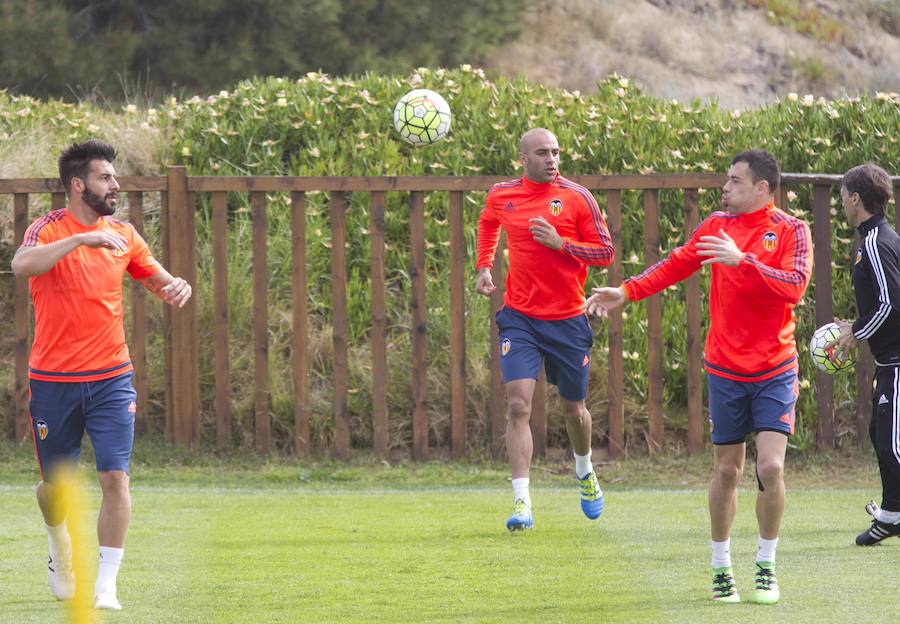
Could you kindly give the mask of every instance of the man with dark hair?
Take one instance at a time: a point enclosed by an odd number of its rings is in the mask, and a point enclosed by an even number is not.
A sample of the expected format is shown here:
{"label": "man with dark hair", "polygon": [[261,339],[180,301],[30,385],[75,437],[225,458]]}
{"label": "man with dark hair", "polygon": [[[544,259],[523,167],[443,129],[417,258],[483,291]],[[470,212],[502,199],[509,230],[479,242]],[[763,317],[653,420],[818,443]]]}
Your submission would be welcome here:
{"label": "man with dark hair", "polygon": [[29,363],[32,431],[42,480],[37,489],[37,498],[49,537],[48,577],[53,594],[60,600],[74,597],[75,585],[63,495],[59,484],[78,462],[83,434],[87,431],[94,449],[102,499],[98,522],[100,560],[94,595],[95,608],[120,609],[115,586],[131,512],[129,488],[129,465],[133,442],[136,395],[132,385],[132,368],[123,328],[122,284],[126,271],[167,304],[183,307],[191,295],[191,287],[184,279],[173,277],[153,258],[146,243],[130,224],[111,218],[117,204],[119,186],[112,163],[116,150],[98,141],[89,141],[69,147],[59,158],[59,173],[68,194],[68,207],[41,216],[30,225],[11,263],[16,277],[28,278],[34,305],[35,335]]}
{"label": "man with dark hair", "polygon": [[737,510],[736,488],[744,467],[746,439],[750,433],[756,433],[756,472],[759,488],[756,505],[759,534],[753,602],[772,605],[781,599],[773,565],[784,504],[783,466],[788,437],[794,429],[794,410],[798,392],[794,308],[805,292],[812,270],[811,237],[808,225],[776,208],[772,197],[781,179],[778,164],[768,152],[754,150],[738,154],[733,158],[721,196],[722,212],[715,212],[699,225],[686,244],[674,250],[668,257],[616,288],[595,288],[586,305],[587,311],[603,315],[627,302],[645,298],[687,278],[706,265],[711,265],[710,296],[710,325],[703,357],[708,381],[711,439],[714,446],[714,470],[709,492],[712,546],[713,600],[723,603],[740,602],[734,581],[730,551],[730,532]]}
{"label": "man with dark hair", "polygon": [[566,414],[566,424],[575,457],[575,475],[580,488],[582,512],[591,520],[601,517],[604,497],[591,461],[591,416],[585,405],[593,334],[583,307],[587,266],[609,266],[614,254],[606,223],[591,192],[559,175],[560,146],[554,134],[543,128],[534,128],[521,135],[518,154],[524,168],[523,177],[494,185],[489,192],[478,223],[477,291],[487,297],[496,290],[490,272],[502,227],[507,232],[509,263],[503,307],[496,315],[500,341],[501,364],[507,399],[506,444],[511,467],[514,507],[506,526],[511,532],[533,528],[529,479],[533,442],[529,423],[533,394],[542,363],[549,382],[557,386]]}
{"label": "man with dark hair", "polygon": [[845,353],[857,346],[859,340],[867,340],[876,364],[869,434],[878,460],[883,489],[881,507],[871,500],[865,509],[873,518],[870,528],[856,536],[856,545],[873,546],[891,536],[900,536],[900,440],[897,433],[900,429],[900,238],[885,217],[886,206],[892,194],[891,179],[881,167],[870,163],[851,168],[843,177],[840,191],[844,214],[850,224],[858,229],[861,238],[852,273],[852,281],[859,318],[854,321],[835,319],[841,329],[841,334],[835,343],[839,352]]}

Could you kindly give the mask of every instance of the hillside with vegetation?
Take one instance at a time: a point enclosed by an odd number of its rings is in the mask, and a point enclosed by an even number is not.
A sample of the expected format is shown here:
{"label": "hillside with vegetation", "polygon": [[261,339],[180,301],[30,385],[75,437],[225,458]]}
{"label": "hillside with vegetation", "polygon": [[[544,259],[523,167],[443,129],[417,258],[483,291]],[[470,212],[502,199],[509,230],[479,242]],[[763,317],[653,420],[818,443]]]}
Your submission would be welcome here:
{"label": "hillside with vegetation", "polygon": [[506,76],[523,76],[535,82],[590,93],[597,82],[613,72],[634,79],[649,93],[685,102],[716,97],[723,107],[744,109],[768,103],[791,92],[832,98],[884,91],[900,91],[900,0],[538,0],[532,11],[523,14],[524,32],[515,40],[495,48],[485,59],[484,66]]}

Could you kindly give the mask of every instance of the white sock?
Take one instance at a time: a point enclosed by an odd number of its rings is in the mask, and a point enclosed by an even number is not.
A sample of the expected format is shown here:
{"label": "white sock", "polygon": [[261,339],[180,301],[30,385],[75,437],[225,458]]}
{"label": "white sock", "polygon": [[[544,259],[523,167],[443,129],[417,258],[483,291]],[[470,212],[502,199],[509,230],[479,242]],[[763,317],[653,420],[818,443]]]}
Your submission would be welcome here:
{"label": "white sock", "polygon": [[900,523],[900,511],[887,511],[883,509],[880,509],[876,517],[881,522],[889,524],[893,524]]}
{"label": "white sock", "polygon": [[776,550],[779,538],[775,538],[770,540],[765,539],[760,536],[758,540],[758,549],[756,559],[757,562],[769,562],[774,563]]}
{"label": "white sock", "polygon": [[116,593],[116,580],[125,549],[99,546],[100,553],[98,571],[95,587],[95,595],[103,592]]}
{"label": "white sock", "polygon": [[527,477],[523,478],[516,478],[512,479],[512,484],[515,500],[523,500],[527,507],[531,507],[531,500],[529,490],[529,485],[530,479]]}
{"label": "white sock", "polygon": [[732,567],[732,562],[730,554],[730,538],[720,542],[712,541],[712,560],[711,564],[713,568]]}
{"label": "white sock", "polygon": [[71,542],[67,527],[67,523],[65,519],[55,527],[45,524],[48,535],[49,548],[52,555],[65,555],[71,552]]}
{"label": "white sock", "polygon": [[575,454],[575,470],[577,478],[583,478],[589,474],[593,470],[591,462],[591,456],[592,452],[590,448],[586,455],[581,455]]}

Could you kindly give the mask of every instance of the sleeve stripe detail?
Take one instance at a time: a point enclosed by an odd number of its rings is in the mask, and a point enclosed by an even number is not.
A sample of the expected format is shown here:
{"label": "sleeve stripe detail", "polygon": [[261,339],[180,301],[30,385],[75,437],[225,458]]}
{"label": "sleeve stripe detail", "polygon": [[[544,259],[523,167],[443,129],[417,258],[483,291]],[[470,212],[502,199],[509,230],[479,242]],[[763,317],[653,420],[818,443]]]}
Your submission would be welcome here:
{"label": "sleeve stripe detail", "polygon": [[864,240],[864,244],[878,287],[880,304],[878,309],[869,321],[855,336],[859,339],[867,339],[879,329],[890,314],[891,308],[889,294],[887,288],[887,282],[877,244],[877,236],[879,228],[876,227],[869,232]]}
{"label": "sleeve stripe detail", "polygon": [[564,245],[563,251],[574,257],[590,260],[605,260],[610,258],[611,254],[609,248],[599,248],[592,246],[587,246],[579,245],[567,239]]}
{"label": "sleeve stripe detail", "polygon": [[800,221],[793,224],[793,228],[795,236],[795,248],[794,265],[792,271],[785,271],[773,268],[759,261],[754,254],[747,254],[747,261],[757,267],[764,276],[779,281],[790,284],[799,284],[804,282],[806,278],[805,271],[807,264],[807,257],[808,253],[807,238],[804,234],[804,229]]}
{"label": "sleeve stripe detail", "polygon": [[892,308],[889,304],[880,303],[878,309],[867,324],[867,325],[854,335],[857,339],[861,340],[870,338],[883,324],[890,314]]}
{"label": "sleeve stripe detail", "polygon": [[35,246],[38,242],[39,235],[43,228],[50,223],[61,220],[64,216],[64,209],[60,209],[46,214],[31,224],[27,230],[23,241],[22,246]]}
{"label": "sleeve stripe detail", "polygon": [[794,270],[801,273],[803,272],[807,265],[807,258],[809,251],[807,245],[807,239],[804,228],[802,223],[796,222],[793,229],[795,236],[796,244],[794,262]]}
{"label": "sleeve stripe detail", "polygon": [[494,184],[490,189],[489,192],[492,192],[497,189],[514,188],[522,185],[522,178],[518,178],[506,182],[502,182]]}
{"label": "sleeve stripe detail", "polygon": [[757,267],[766,277],[789,284],[798,284],[803,282],[805,278],[799,271],[785,271],[774,269],[763,263],[758,260],[755,254],[747,254],[747,261]]}
{"label": "sleeve stripe detail", "polygon": [[647,268],[642,272],[636,276],[627,279],[626,281],[642,280],[654,272],[665,262],[667,258],[664,258]]}
{"label": "sleeve stripe detail", "polygon": [[798,219],[789,216],[779,209],[772,213],[772,220],[776,223],[786,223],[791,226],[795,234],[796,250],[794,261],[794,270],[802,272],[806,267],[806,263],[808,251],[807,238],[803,235],[805,223]]}
{"label": "sleeve stripe detail", "polygon": [[601,256],[596,256],[599,258],[607,258],[611,257],[613,253],[611,239],[606,229],[603,225],[603,219],[598,205],[592,194],[585,188],[567,181],[560,180],[559,185],[564,188],[577,192],[584,198],[590,210],[595,228],[601,241],[606,247]]}

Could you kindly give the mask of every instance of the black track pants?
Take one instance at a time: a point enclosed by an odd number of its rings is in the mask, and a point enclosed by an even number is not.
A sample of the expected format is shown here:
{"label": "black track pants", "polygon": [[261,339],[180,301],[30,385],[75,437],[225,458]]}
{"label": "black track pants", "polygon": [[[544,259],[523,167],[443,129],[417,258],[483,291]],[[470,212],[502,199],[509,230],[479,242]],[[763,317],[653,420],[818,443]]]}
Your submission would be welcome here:
{"label": "black track pants", "polygon": [[881,507],[887,511],[900,511],[900,366],[883,367],[878,365],[875,374],[875,388],[872,399],[873,410],[870,425],[870,437],[877,455],[883,488],[883,495]]}

